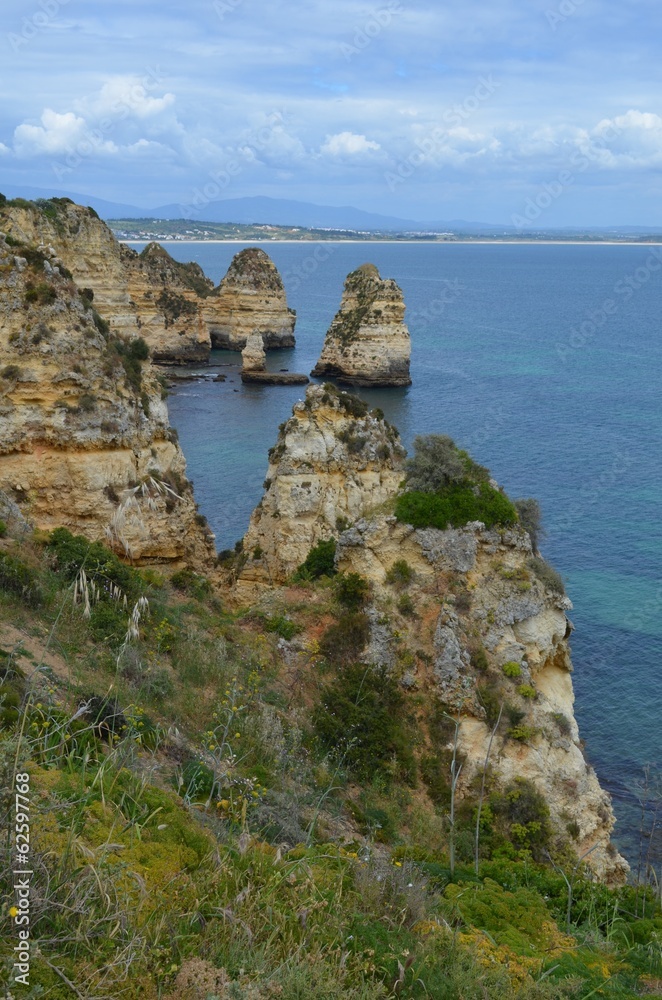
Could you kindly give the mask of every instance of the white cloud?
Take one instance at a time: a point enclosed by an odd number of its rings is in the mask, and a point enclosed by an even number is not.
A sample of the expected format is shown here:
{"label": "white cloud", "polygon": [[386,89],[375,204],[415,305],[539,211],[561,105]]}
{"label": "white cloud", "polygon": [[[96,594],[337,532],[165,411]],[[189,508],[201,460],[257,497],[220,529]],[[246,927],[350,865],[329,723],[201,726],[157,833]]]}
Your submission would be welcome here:
{"label": "white cloud", "polygon": [[98,95],[80,100],[75,107],[87,116],[94,115],[100,118],[107,116],[131,115],[142,120],[155,117],[173,105],[175,101],[175,94],[167,93],[160,97],[150,96],[149,91],[159,87],[159,80],[153,76],[122,75],[107,81],[102,87]]}
{"label": "white cloud", "polygon": [[86,124],[85,119],[76,115],[72,112],[60,114],[47,107],[41,115],[41,125],[22,124],[16,127],[14,134],[14,147],[18,156],[30,156],[46,154],[59,154],[65,152],[82,139]]}
{"label": "white cloud", "polygon": [[320,150],[322,154],[341,159],[366,156],[381,149],[380,145],[372,140],[368,140],[365,135],[357,134],[347,131],[327,136]]}
{"label": "white cloud", "polygon": [[0,142],[0,155],[8,155],[12,152],[11,151],[6,145]]}

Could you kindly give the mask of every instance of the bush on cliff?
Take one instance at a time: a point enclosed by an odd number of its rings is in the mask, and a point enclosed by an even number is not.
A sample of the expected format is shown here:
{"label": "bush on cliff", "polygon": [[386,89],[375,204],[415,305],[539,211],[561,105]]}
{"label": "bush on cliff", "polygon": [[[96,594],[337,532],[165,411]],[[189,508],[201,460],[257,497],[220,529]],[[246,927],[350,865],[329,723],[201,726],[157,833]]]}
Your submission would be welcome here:
{"label": "bush on cliff", "polygon": [[333,576],[335,572],[335,563],[336,543],[335,538],[318,542],[311,550],[306,558],[294,575],[294,579],[298,581],[310,581],[325,576]]}
{"label": "bush on cliff", "polygon": [[518,514],[514,505],[502,491],[491,485],[488,470],[474,462],[467,452],[457,448],[450,437],[439,435],[418,436],[414,442],[415,454],[406,461],[406,479],[407,491],[397,498],[395,512],[397,519],[418,528],[434,527],[443,530],[450,526],[459,527],[472,521],[481,521],[489,528],[498,525],[511,525],[518,522]]}
{"label": "bush on cliff", "polygon": [[477,488],[471,485],[453,484],[444,488],[437,493],[427,493],[416,491],[406,492],[400,495],[396,502],[395,513],[398,520],[412,525],[417,528],[434,527],[443,530],[450,526],[459,527],[473,521],[481,521],[489,528],[498,525],[514,525],[517,521],[517,514],[512,504],[505,494],[486,483],[482,483]]}
{"label": "bush on cliff", "polygon": [[353,663],[339,672],[330,684],[323,689],[321,700],[313,715],[313,725],[317,736],[324,748],[341,756],[357,777],[370,780],[378,773],[391,778],[400,777],[412,783],[415,773],[411,733],[406,716],[404,696],[396,680],[384,669]]}

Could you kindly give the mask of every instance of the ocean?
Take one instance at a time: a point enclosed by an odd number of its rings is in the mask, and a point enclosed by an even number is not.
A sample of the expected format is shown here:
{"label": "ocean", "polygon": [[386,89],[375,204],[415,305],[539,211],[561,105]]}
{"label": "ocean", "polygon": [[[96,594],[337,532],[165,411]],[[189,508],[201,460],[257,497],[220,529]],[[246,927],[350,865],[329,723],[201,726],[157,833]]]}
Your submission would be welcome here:
{"label": "ocean", "polygon": [[[409,389],[357,390],[373,406],[380,406],[409,446],[416,433],[446,433],[489,469],[512,497],[536,496],[542,507],[546,532],[541,551],[562,575],[574,605],[572,642],[577,718],[587,754],[612,797],[619,821],[614,839],[632,861],[638,850],[635,786],[646,763],[661,763],[662,549],[662,246],[517,244],[279,243],[263,244],[283,275],[289,303],[297,310],[296,349],[268,354],[268,367],[309,373],[321,350],[324,334],[338,307],[346,274],[368,260],[403,287],[412,342],[412,385]],[[184,383],[169,398],[171,421],[178,430],[200,507],[216,533],[219,548],[230,548],[245,532],[251,512],[261,497],[268,450],[303,388],[242,386],[239,354],[214,352],[211,362],[228,375],[228,381]],[[243,243],[166,243],[176,260],[196,260],[217,284]]]}

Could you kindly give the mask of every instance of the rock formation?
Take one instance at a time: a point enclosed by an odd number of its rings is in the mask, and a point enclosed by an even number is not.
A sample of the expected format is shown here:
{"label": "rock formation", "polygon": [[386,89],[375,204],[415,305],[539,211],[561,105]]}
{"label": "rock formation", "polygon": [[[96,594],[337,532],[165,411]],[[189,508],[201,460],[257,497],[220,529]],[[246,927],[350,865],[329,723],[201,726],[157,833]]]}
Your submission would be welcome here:
{"label": "rock formation", "polygon": [[248,336],[246,344],[242,352],[242,365],[241,378],[243,383],[254,383],[266,385],[277,385],[306,384],[310,381],[306,375],[284,371],[276,372],[267,372],[266,367],[266,356],[262,335],[257,332]]}
{"label": "rock formation", "polygon": [[357,573],[370,582],[371,598],[366,610],[371,636],[363,655],[364,662],[383,666],[426,703],[437,699],[449,714],[460,719],[459,748],[464,760],[460,785],[462,794],[482,774],[492,727],[500,720],[490,757],[490,780],[503,789],[522,778],[529,779],[545,799],[556,834],[571,844],[578,856],[594,848],[585,860],[603,880],[618,883],[624,879],[628,866],[609,841],[614,822],[610,800],[582,753],[573,707],[568,612],[572,604],[538,568],[527,531],[520,527],[487,530],[480,521],[448,530],[418,529],[398,521],[392,512],[403,478],[403,453],[396,431],[357,398],[326,387],[313,386],[282,428],[270,457],[264,496],[253,514],[245,540],[238,592],[284,583],[319,540],[336,538],[335,566],[339,572]]}
{"label": "rock formation", "polygon": [[148,353],[144,340],[113,335],[106,322],[93,307],[90,289],[80,291],[53,253],[20,243],[15,235],[9,242],[0,237],[0,488],[32,524],[46,530],[62,525],[93,539],[101,539],[137,563],[209,565],[214,555],[213,538],[200,521],[185,471],[185,461],[169,423],[161,385],[147,361]]}
{"label": "rock formation", "polygon": [[257,333],[253,333],[248,336],[244,347],[242,351],[242,375],[258,372],[262,373],[266,371],[266,353],[264,349],[263,337]]}
{"label": "rock formation", "polygon": [[243,545],[250,558],[242,573],[242,582],[283,582],[304,561],[311,547],[321,540],[337,536],[342,525],[361,517],[393,495],[403,477],[403,451],[396,432],[379,416],[369,412],[367,405],[356,397],[327,386],[309,386],[305,399],[295,405],[292,416],[281,428],[276,445],[270,452],[265,495],[253,515]]}
{"label": "rock formation", "polygon": [[282,280],[275,265],[263,250],[256,248],[248,248],[236,254],[215,295],[206,302],[203,311],[214,348],[241,351],[246,345],[248,337],[254,334],[262,334],[265,349],[287,348],[295,346],[294,332],[295,312],[288,308]]}
{"label": "rock formation", "polygon": [[401,290],[393,279],[381,279],[376,266],[365,264],[347,276],[340,308],[327,332],[322,352],[318,362],[311,374],[317,377],[332,377],[344,384],[362,386],[410,386],[410,336],[404,321],[405,307]]}
{"label": "rock formation", "polygon": [[36,203],[18,199],[0,204],[0,229],[11,237],[47,251],[64,265],[78,285],[93,292],[94,306],[116,334],[144,337],[154,360],[168,365],[207,362],[211,346],[242,349],[249,333],[262,333],[266,348],[293,347],[294,312],[288,309],[281,277],[267,254],[258,249],[241,251],[234,259],[222,284],[217,289],[196,263],[179,264],[158,243],[150,243],[140,253],[120,243],[93,210],[77,205],[64,197]]}

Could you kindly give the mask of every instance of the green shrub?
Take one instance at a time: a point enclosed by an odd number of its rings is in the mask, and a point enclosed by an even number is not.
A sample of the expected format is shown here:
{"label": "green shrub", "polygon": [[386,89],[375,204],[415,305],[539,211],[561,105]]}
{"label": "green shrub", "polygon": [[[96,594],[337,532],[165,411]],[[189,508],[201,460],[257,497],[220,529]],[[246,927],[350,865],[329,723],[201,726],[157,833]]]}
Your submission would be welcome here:
{"label": "green shrub", "polygon": [[488,470],[474,462],[466,451],[458,449],[450,437],[441,435],[431,434],[423,436],[417,436],[414,440],[414,455],[407,459],[405,464],[407,485],[410,490],[415,491],[434,493],[444,489],[453,484],[458,484],[466,480],[474,482],[486,482],[490,479]]}
{"label": "green shrub", "polygon": [[404,697],[397,683],[386,670],[360,664],[352,664],[339,672],[332,682],[323,689],[320,703],[312,714],[315,732],[324,748],[337,753],[341,747],[345,752],[345,760],[354,773],[362,779],[373,779],[377,770],[385,775],[413,780],[415,768],[412,750],[411,726],[405,715]]}
{"label": "green shrub", "polygon": [[31,606],[39,606],[43,601],[43,595],[37,573],[32,568],[16,557],[6,552],[0,552],[0,588],[17,596],[27,604]]}
{"label": "green shrub", "polygon": [[538,551],[538,544],[540,537],[543,533],[542,526],[542,515],[539,503],[535,498],[522,498],[514,500],[514,505],[518,513],[520,524],[530,535],[532,546],[534,552]]}
{"label": "green shrub", "polygon": [[532,699],[536,698],[537,694],[536,689],[532,686],[527,684],[523,684],[518,687],[518,694],[522,697],[526,699]]}
{"label": "green shrub", "polygon": [[482,644],[476,643],[469,648],[471,665],[477,670],[483,672],[488,669],[489,663],[485,649]]}
{"label": "green shrub", "polygon": [[522,669],[520,664],[514,661],[509,661],[502,666],[502,671],[506,677],[513,679],[521,677]]}
{"label": "green shrub", "polygon": [[171,584],[176,589],[193,597],[198,600],[203,600],[212,593],[212,588],[210,582],[204,577],[186,568],[174,573],[170,579]]}
{"label": "green shrub", "polygon": [[26,282],[25,303],[28,304],[47,305],[53,303],[57,297],[57,290],[49,282],[42,281],[35,284],[31,282]]}
{"label": "green shrub", "polygon": [[333,576],[335,572],[335,564],[336,542],[334,538],[317,543],[310,551],[306,559],[296,572],[294,578],[299,581],[307,581],[317,579],[323,576]]}
{"label": "green shrub", "polygon": [[126,635],[129,623],[128,611],[124,609],[121,604],[111,600],[101,600],[92,606],[89,622],[90,629],[96,641],[108,643],[111,647],[115,648],[123,642]]}
{"label": "green shrub", "polygon": [[144,589],[140,575],[122,563],[116,555],[99,542],[91,542],[82,536],[75,536],[68,529],[61,527],[52,532],[46,544],[47,550],[51,553],[55,567],[68,580],[74,580],[83,566],[88,577],[94,580],[102,592],[108,593],[112,587],[117,587],[130,598],[138,597]]}
{"label": "green shrub", "polygon": [[404,594],[398,599],[397,608],[401,614],[406,617],[415,617],[416,615],[415,606],[409,594]]}
{"label": "green shrub", "polygon": [[5,538],[8,533],[8,527],[5,521],[0,520],[0,538]]}
{"label": "green shrub", "polygon": [[549,820],[549,809],[542,795],[528,779],[516,778],[502,793],[490,796],[489,803],[492,810],[506,825],[509,836],[521,845],[531,849],[535,855],[540,856],[542,850],[548,843],[552,832]]}
{"label": "green shrub", "polygon": [[460,527],[472,521],[482,521],[488,529],[496,525],[513,525],[517,519],[515,508],[505,494],[486,483],[481,483],[477,486],[461,484],[451,484],[438,493],[427,493],[415,491],[402,493],[396,500],[395,514],[398,520],[418,528],[434,527],[443,530],[451,526]]}
{"label": "green shrub", "polygon": [[529,559],[527,564],[544,586],[556,593],[561,594],[565,594],[565,586],[562,578],[559,573],[555,570],[542,558],[535,556]]}
{"label": "green shrub", "polygon": [[22,369],[18,365],[14,364],[6,365],[1,374],[4,379],[11,380],[16,380],[20,377],[22,373]]}
{"label": "green shrub", "polygon": [[265,622],[265,631],[276,634],[289,641],[296,635],[301,632],[301,627],[289,618],[283,615],[278,615],[268,618]]}
{"label": "green shrub", "polygon": [[415,575],[413,569],[405,559],[398,559],[390,568],[386,574],[386,581],[397,589],[403,589],[410,585]]}
{"label": "green shrub", "polygon": [[486,684],[477,686],[477,693],[479,701],[486,713],[486,720],[490,728],[496,724],[501,708],[502,700],[498,691],[493,687]]}
{"label": "green shrub", "polygon": [[346,612],[333,624],[328,627],[320,641],[320,652],[328,662],[339,665],[349,664],[357,660],[360,656],[368,642],[370,634],[369,621],[363,612]]}
{"label": "green shrub", "polygon": [[529,725],[519,724],[508,728],[508,736],[512,739],[522,742],[528,742],[536,736],[538,732],[536,728]]}
{"label": "green shrub", "polygon": [[334,585],[334,590],[336,597],[341,605],[345,608],[351,611],[356,611],[365,605],[370,593],[370,585],[368,581],[356,573],[350,573],[348,574],[340,574],[336,577]]}

